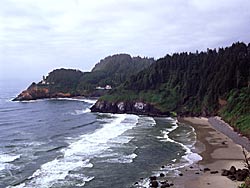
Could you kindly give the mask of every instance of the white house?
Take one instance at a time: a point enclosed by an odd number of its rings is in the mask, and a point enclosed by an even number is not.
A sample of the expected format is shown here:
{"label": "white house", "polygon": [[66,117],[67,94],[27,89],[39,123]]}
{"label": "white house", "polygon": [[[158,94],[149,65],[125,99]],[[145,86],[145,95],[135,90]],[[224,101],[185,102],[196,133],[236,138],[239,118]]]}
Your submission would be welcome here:
{"label": "white house", "polygon": [[107,90],[111,90],[112,88],[110,85],[106,85],[105,88]]}

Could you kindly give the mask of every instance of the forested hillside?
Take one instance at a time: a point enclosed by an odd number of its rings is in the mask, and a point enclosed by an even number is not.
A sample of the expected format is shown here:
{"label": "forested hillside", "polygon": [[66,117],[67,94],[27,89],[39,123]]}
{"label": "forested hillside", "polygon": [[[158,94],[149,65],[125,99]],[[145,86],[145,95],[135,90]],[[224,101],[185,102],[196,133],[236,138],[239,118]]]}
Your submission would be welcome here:
{"label": "forested hillside", "polygon": [[71,93],[76,93],[77,85],[78,87],[80,79],[84,74],[84,73],[78,70],[66,69],[56,69],[49,73],[47,77],[45,77],[42,81],[38,83],[38,87],[47,87],[50,91],[52,93],[56,92]]}
{"label": "forested hillside", "polygon": [[114,88],[125,82],[130,76],[135,75],[142,70],[148,67],[155,62],[153,58],[149,58],[133,57],[127,54],[116,54],[118,55],[109,56],[97,63],[91,72],[82,72],[78,70],[68,69],[56,69],[51,72],[38,83],[32,83],[28,89],[24,91],[16,98],[13,100],[29,100],[41,98],[62,97],[85,96],[87,97],[92,96],[97,97],[106,93],[107,93],[107,90],[97,90],[96,87],[100,87],[102,88],[109,84],[113,88]]}
{"label": "forested hillside", "polygon": [[148,67],[153,63],[155,59],[151,58],[131,57],[130,55],[126,54],[119,54],[117,55],[109,56],[105,58],[95,65],[91,72],[85,73],[84,74],[81,78],[79,82],[80,82],[78,86],[78,91],[89,90],[93,90],[96,86],[100,86],[104,87],[106,85],[111,85],[113,88],[118,86],[122,83],[126,81],[128,79],[133,75],[135,75],[142,70]]}
{"label": "forested hillside", "polygon": [[[250,129],[249,120],[250,112],[249,108],[250,104],[249,98],[250,92],[250,44],[238,43],[234,43],[231,47],[215,49],[213,50],[209,49],[205,52],[187,53],[176,53],[172,55],[167,55],[148,68],[142,71],[125,82],[123,86],[117,89],[112,91],[111,95],[104,96],[101,100],[114,101],[128,101],[139,100],[152,104],[162,111],[174,111],[181,115],[214,115],[219,113],[235,125],[238,123],[247,125],[247,129]],[[241,118],[241,122],[238,122],[239,118]]]}

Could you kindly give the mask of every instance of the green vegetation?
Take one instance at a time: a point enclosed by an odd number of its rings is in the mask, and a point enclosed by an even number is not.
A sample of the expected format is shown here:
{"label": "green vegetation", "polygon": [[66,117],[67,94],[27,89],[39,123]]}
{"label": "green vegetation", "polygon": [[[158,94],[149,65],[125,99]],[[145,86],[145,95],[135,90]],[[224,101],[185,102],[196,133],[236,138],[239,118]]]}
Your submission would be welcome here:
{"label": "green vegetation", "polygon": [[91,72],[86,73],[81,77],[80,82],[77,89],[80,91],[83,90],[88,90],[95,89],[96,86],[101,86],[103,87],[107,85],[111,85],[113,88],[118,86],[124,82],[128,79],[133,75],[135,75],[142,70],[148,67],[153,63],[154,63],[154,59],[150,58],[132,57],[130,55],[126,54],[120,54],[118,55],[108,56],[95,65]]}
{"label": "green vegetation", "polygon": [[[250,104],[249,98],[250,72],[250,44],[238,43],[234,43],[231,47],[215,49],[213,50],[209,49],[205,52],[187,53],[176,53],[172,55],[167,55],[156,62],[136,75],[132,76],[123,85],[102,98],[100,100],[119,101],[124,101],[139,100],[151,103],[163,111],[172,111],[176,112],[180,115],[215,115],[219,112],[223,118],[234,125],[239,130],[245,134],[249,135],[250,120],[249,117],[250,112],[249,108]],[[219,102],[220,98],[227,100],[227,105],[220,110],[222,106]]]}
{"label": "green vegetation", "polygon": [[99,100],[112,101],[116,102],[121,101],[142,101],[147,102],[152,104],[163,112],[168,112],[173,110],[176,106],[174,101],[178,101],[178,96],[175,91],[175,90],[168,91],[162,90],[164,91],[154,90],[142,91],[137,93],[132,90],[124,90],[123,91],[122,86],[111,91],[108,95],[105,95]]}
{"label": "green vegetation", "polygon": [[[163,112],[171,112],[176,115],[200,115],[207,116],[219,114],[237,130],[250,137],[250,94],[249,90],[250,86],[250,44],[246,44],[238,42],[229,47],[210,50],[208,48],[206,52],[186,53],[177,53],[160,58],[156,62],[151,58],[132,57],[126,54],[113,55],[105,58],[95,65],[92,71],[84,73],[78,70],[60,69],[52,71],[47,77],[37,84],[40,88],[45,88],[44,92],[48,91],[51,97],[55,93],[60,92],[69,94],[68,96],[82,95],[87,96],[101,96],[105,94],[100,100],[115,101],[143,101],[151,104],[156,108]],[[108,92],[107,90],[96,90],[97,86],[104,87],[111,84],[112,90]],[[32,84],[33,87],[37,85]]]}
{"label": "green vegetation", "polygon": [[140,71],[151,65],[155,61],[151,58],[132,57],[126,54],[119,54],[117,55],[109,56],[102,60],[95,66],[91,72],[82,72],[78,70],[66,69],[60,69],[54,70],[42,81],[38,83],[38,86],[42,88],[48,88],[51,93],[61,92],[64,93],[69,93],[73,95],[100,95],[108,91],[96,91],[97,86],[105,87],[107,85],[111,85],[111,87],[116,87],[127,80],[131,76],[136,74]]}
{"label": "green vegetation", "polygon": [[236,130],[243,133],[244,134],[249,137],[250,137],[250,88],[242,88],[240,89],[234,89],[229,92],[226,97],[227,101],[227,103],[219,112],[220,116],[222,116],[224,120],[225,120],[231,124],[234,128]]}
{"label": "green vegetation", "polygon": [[250,177],[248,177],[245,181],[245,182],[240,185],[239,188],[250,188]]}
{"label": "green vegetation", "polygon": [[80,78],[84,75],[83,74],[82,72],[78,70],[64,69],[56,69],[58,70],[54,70],[51,72],[49,74],[44,80],[38,83],[38,86],[43,87],[48,87],[51,93],[58,92],[69,93],[76,94],[76,89],[79,83]]}
{"label": "green vegetation", "polygon": [[243,148],[244,161],[244,165],[248,170],[249,174],[248,172],[248,176],[245,180],[239,187],[240,188],[250,188],[250,159],[249,157],[250,153],[249,153]]}

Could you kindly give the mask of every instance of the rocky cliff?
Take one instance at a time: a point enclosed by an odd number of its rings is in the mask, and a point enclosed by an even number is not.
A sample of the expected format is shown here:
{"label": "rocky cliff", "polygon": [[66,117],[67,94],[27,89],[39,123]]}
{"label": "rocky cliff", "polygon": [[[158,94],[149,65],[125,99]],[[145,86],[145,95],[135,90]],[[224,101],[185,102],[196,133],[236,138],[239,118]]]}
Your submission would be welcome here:
{"label": "rocky cliff", "polygon": [[112,113],[120,113],[137,114],[141,115],[158,116],[169,116],[170,114],[170,112],[163,112],[155,107],[154,105],[140,101],[136,101],[130,102],[132,101],[127,101],[111,102],[102,100],[98,100],[95,105],[92,106],[91,109],[92,112]]}
{"label": "rocky cliff", "polygon": [[22,91],[13,101],[21,101],[32,100],[48,98],[60,98],[69,97],[73,97],[72,94],[68,93],[64,93],[60,92],[51,93],[48,87],[43,87],[36,85],[38,84],[32,83],[31,86],[28,87],[27,90]]}

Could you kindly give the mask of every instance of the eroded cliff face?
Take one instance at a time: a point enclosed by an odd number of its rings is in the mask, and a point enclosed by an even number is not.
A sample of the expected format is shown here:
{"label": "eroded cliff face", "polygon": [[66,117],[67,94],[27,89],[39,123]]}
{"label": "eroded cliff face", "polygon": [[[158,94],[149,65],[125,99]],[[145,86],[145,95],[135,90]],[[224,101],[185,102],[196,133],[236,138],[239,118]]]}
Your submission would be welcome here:
{"label": "eroded cliff face", "polygon": [[171,114],[168,112],[163,112],[155,107],[154,105],[140,101],[126,101],[112,102],[100,100],[98,100],[95,105],[92,106],[91,109],[92,112],[111,113],[122,113],[137,114],[141,115],[158,116],[168,116]]}
{"label": "eroded cliff face", "polygon": [[47,87],[42,87],[35,85],[37,84],[32,84],[32,85],[28,87],[28,89],[21,92],[13,101],[23,101],[32,100],[48,98],[56,98],[60,97],[61,98],[67,97],[71,97],[73,96],[69,93],[60,93],[62,92],[55,93],[51,93]]}

